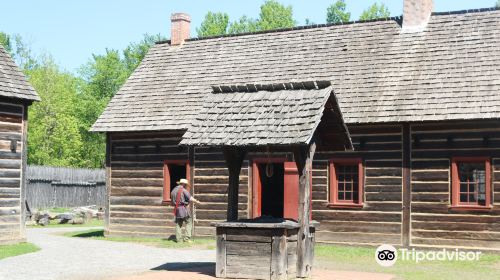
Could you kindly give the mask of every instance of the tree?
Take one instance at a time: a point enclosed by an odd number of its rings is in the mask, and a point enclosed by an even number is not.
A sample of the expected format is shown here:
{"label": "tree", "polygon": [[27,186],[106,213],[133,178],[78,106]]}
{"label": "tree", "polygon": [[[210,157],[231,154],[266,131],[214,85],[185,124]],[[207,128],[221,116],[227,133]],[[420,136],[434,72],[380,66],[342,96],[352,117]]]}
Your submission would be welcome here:
{"label": "tree", "polygon": [[293,9],[291,5],[285,6],[281,4],[275,0],[267,0],[261,7],[258,23],[259,30],[269,30],[294,27],[296,25],[296,21],[293,18]]}
{"label": "tree", "polygon": [[378,4],[379,3],[375,3],[369,7],[361,13],[360,18],[360,20],[369,20],[381,18],[385,18],[390,16],[390,12],[388,8],[382,3]]}
{"label": "tree", "polygon": [[7,52],[10,53],[12,52],[12,45],[10,40],[10,36],[8,34],[1,32],[0,33],[0,45],[2,45]]}
{"label": "tree", "polygon": [[26,70],[30,78],[29,80],[41,98],[42,102],[36,102],[29,108],[30,122],[28,136],[28,163],[33,164],[59,166],[86,167],[85,163],[82,159],[82,147],[85,145],[80,134],[80,123],[76,111],[79,106],[78,95],[78,90],[81,80],[68,73],[60,71],[53,61],[50,57],[45,57],[32,69]]}
{"label": "tree", "polygon": [[348,22],[350,19],[351,13],[346,11],[346,5],[345,0],[337,0],[336,2],[331,5],[327,8],[327,23],[341,23]]}
{"label": "tree", "polygon": [[244,15],[237,20],[229,23],[229,16],[224,13],[214,13],[210,12],[206,15],[204,20],[201,25],[197,30],[198,36],[201,37],[229,34],[235,34],[268,30],[294,27],[297,23],[293,18],[293,11],[292,6],[285,6],[274,0],[267,0],[260,8],[259,19],[254,19]]}
{"label": "tree", "polygon": [[138,67],[149,50],[151,46],[153,46],[156,42],[161,41],[166,39],[165,37],[159,34],[155,35],[144,34],[143,39],[138,43],[130,43],[123,52],[125,66],[130,74]]}
{"label": "tree", "polygon": [[495,6],[496,8],[500,8],[500,0],[498,0]]}
{"label": "tree", "polygon": [[242,33],[255,32],[259,30],[258,21],[254,19],[250,18],[246,16],[242,16],[239,20],[231,23],[229,27],[228,33],[231,34],[238,34]]}
{"label": "tree", "polygon": [[219,35],[223,35],[227,33],[229,24],[229,15],[225,13],[217,12],[216,13],[208,12],[205,17],[200,27],[196,29],[198,37],[206,37]]}
{"label": "tree", "polygon": [[80,106],[75,109],[80,123],[80,133],[82,140],[85,144],[82,148],[82,162],[88,167],[101,167],[104,165],[105,147],[105,140],[104,135],[90,132],[89,130],[93,124],[104,110],[107,104],[125,82],[128,78],[139,65],[152,45],[157,41],[161,41],[165,38],[160,35],[151,35],[145,34],[143,39],[137,43],[131,43],[125,49],[122,56],[118,50],[106,50],[105,54],[99,55],[94,54],[87,64],[80,68],[79,74],[82,79],[83,83],[80,90],[79,99]]}

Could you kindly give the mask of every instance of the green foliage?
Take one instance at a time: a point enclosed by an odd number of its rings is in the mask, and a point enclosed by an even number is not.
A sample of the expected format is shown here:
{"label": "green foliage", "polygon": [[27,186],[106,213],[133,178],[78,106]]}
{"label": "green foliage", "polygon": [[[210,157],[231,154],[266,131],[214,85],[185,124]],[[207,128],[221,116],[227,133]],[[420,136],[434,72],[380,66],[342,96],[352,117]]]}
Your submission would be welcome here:
{"label": "green foliage", "polygon": [[5,258],[12,257],[24,254],[35,252],[40,250],[40,248],[33,244],[29,243],[18,243],[20,244],[8,245],[0,245],[0,260]]}
{"label": "green foliage", "polygon": [[483,252],[478,261],[464,261],[448,260],[422,261],[418,263],[410,259],[398,259],[395,265],[390,267],[381,267],[375,260],[375,248],[342,246],[321,244],[316,244],[315,249],[315,263],[321,266],[327,267],[332,270],[345,270],[361,272],[377,272],[394,275],[396,279],[402,279],[415,280],[419,279],[434,280],[443,280],[466,279],[470,278],[479,279],[498,279],[499,271],[500,255]]}
{"label": "green foliage", "polygon": [[250,18],[246,16],[242,16],[239,20],[231,23],[229,27],[228,33],[231,34],[238,34],[242,33],[255,32],[259,30],[258,21],[254,19]]}
{"label": "green foliage", "polygon": [[80,123],[80,133],[85,144],[82,148],[82,164],[86,167],[103,167],[105,156],[105,137],[101,134],[89,132],[91,127],[105,108],[107,104],[114,95],[138,66],[154,42],[165,39],[160,35],[150,35],[146,34],[143,39],[138,43],[131,43],[123,52],[123,56],[121,56],[119,51],[107,49],[104,55],[95,55],[80,69],[79,73],[84,82],[80,91],[79,102],[82,105],[75,109]]}
{"label": "green foliage", "polygon": [[497,0],[495,7],[498,8],[500,8],[500,0]]}
{"label": "green foliage", "polygon": [[198,37],[206,37],[219,35],[223,35],[227,33],[229,24],[229,16],[227,13],[217,12],[216,13],[208,12],[205,17],[200,27],[196,29]]}
{"label": "green foliage", "polygon": [[62,234],[67,237],[82,238],[90,239],[111,241],[120,242],[137,243],[146,245],[151,246],[165,248],[175,248],[179,249],[184,248],[208,249],[212,250],[215,249],[215,239],[199,238],[195,238],[192,243],[182,242],[178,243],[173,240],[166,239],[162,238],[146,237],[106,237],[103,230],[88,230],[84,231],[68,232]]}
{"label": "green foliage", "polygon": [[270,30],[282,28],[288,28],[296,26],[296,22],[293,18],[293,10],[291,5],[287,6],[282,5],[278,1],[274,0],[267,0],[261,7],[261,9],[258,24],[259,30]]}
{"label": "green foliage", "polygon": [[337,0],[336,2],[331,5],[327,8],[327,23],[341,23],[348,22],[350,19],[351,13],[347,11],[346,10],[346,5],[345,0]]}
{"label": "green foliage", "polygon": [[69,73],[61,72],[50,57],[46,57],[41,60],[39,66],[26,71],[29,77],[30,82],[42,99],[42,102],[35,102],[29,109],[30,124],[28,128],[28,163],[42,165],[65,166],[84,167],[82,160],[82,148],[84,145],[80,132],[80,123],[75,109],[79,107],[79,103],[77,92],[81,81]]}
{"label": "green foliage", "polygon": [[10,53],[12,52],[12,45],[10,40],[10,36],[8,34],[1,32],[0,33],[0,45],[2,45],[7,52]]}
{"label": "green foliage", "polygon": [[274,0],[267,0],[260,8],[259,19],[254,19],[244,15],[237,20],[229,23],[229,17],[227,14],[218,12],[218,13],[209,12],[206,16],[200,27],[197,31],[199,37],[214,36],[228,34],[235,34],[268,30],[293,27],[297,24],[293,17],[293,11],[292,6],[285,6]]}
{"label": "green foliage", "polygon": [[50,56],[35,57],[32,53],[31,48],[17,35],[11,36],[0,32],[0,44],[5,45],[17,63],[40,96],[42,101],[33,103],[29,108],[28,159],[29,164],[75,167],[98,168],[104,166],[105,154],[105,137],[101,134],[88,132],[92,125],[103,111],[109,101],[131,74],[139,65],[151,46],[157,41],[163,40],[163,36],[146,34],[140,42],[130,44],[121,52],[117,50],[106,50],[104,54],[94,55],[85,65],[80,68],[78,75],[60,70]]}
{"label": "green foliage", "polygon": [[386,18],[390,16],[390,12],[388,8],[385,4],[381,3],[374,3],[374,4],[370,6],[365,10],[362,12],[359,19],[362,20],[369,20],[381,18]]}

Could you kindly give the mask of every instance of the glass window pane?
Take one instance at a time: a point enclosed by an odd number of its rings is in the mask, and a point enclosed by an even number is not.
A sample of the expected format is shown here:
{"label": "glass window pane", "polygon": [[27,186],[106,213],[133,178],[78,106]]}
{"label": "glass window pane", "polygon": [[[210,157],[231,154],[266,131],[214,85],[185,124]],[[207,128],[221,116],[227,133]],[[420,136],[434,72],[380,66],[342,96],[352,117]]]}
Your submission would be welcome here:
{"label": "glass window pane", "polygon": [[345,195],[345,200],[352,200],[352,192],[346,192]]}
{"label": "glass window pane", "polygon": [[467,183],[460,183],[460,192],[467,192],[468,190],[467,186],[468,187]]}
{"label": "glass window pane", "polygon": [[467,194],[460,194],[460,202],[468,202],[467,198]]}
{"label": "glass window pane", "polygon": [[339,192],[338,195],[338,200],[344,200],[344,192]]}

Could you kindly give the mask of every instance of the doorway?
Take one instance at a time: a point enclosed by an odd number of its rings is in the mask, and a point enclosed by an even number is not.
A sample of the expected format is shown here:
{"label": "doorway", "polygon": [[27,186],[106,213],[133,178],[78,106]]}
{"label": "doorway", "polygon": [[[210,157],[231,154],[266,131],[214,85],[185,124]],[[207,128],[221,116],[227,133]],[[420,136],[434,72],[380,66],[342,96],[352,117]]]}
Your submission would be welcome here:
{"label": "doorway", "polygon": [[298,219],[298,173],[297,168],[294,162],[289,162],[284,159],[254,159],[252,167],[252,218],[257,218],[261,216],[270,216],[276,218]]}
{"label": "doorway", "polygon": [[177,186],[177,182],[181,179],[187,179],[186,172],[187,170],[186,165],[180,164],[170,164],[168,166],[170,177],[170,190],[172,190]]}
{"label": "doorway", "polygon": [[261,200],[260,204],[261,212],[261,216],[268,216],[276,218],[283,218],[284,198],[284,163],[261,163],[257,164],[259,171],[259,176],[261,192]]}

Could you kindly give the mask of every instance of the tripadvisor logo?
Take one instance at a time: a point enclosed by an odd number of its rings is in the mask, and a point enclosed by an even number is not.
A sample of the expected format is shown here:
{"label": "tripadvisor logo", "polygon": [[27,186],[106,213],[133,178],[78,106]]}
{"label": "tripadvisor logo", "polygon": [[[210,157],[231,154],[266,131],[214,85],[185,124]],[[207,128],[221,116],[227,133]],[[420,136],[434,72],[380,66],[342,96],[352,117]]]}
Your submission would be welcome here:
{"label": "tripadvisor logo", "polygon": [[397,260],[397,252],[396,248],[390,245],[384,244],[379,246],[376,250],[375,255],[375,259],[378,264],[385,267],[389,267],[395,264]]}
{"label": "tripadvisor logo", "polygon": [[[439,250],[432,250],[424,251],[420,250],[403,248],[399,250],[399,259],[406,261],[413,261],[416,263],[423,261],[479,261],[482,252],[478,251],[462,251],[458,249],[450,250],[445,249]],[[385,267],[389,267],[394,265],[398,258],[398,250],[394,246],[383,244],[376,249],[375,255],[375,259],[378,264]]]}

